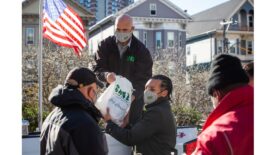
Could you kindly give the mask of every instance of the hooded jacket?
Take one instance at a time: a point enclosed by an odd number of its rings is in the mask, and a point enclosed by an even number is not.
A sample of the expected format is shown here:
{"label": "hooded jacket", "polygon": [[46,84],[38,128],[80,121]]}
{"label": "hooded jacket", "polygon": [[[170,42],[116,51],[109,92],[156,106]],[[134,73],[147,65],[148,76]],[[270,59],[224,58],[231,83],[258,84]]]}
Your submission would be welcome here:
{"label": "hooded jacket", "polygon": [[201,133],[197,139],[197,144],[196,149],[193,154],[196,155],[253,155],[254,145],[253,146],[254,138],[254,122],[253,124],[254,116],[253,112],[254,110],[253,102],[254,97],[253,88],[247,85],[235,89],[226,94],[214,111],[208,117]]}
{"label": "hooded jacket", "polygon": [[59,86],[51,92],[49,99],[52,104],[56,106],[56,107],[47,117],[43,123],[41,131],[40,140],[40,154],[43,155],[106,155],[108,151],[105,137],[102,132],[98,125],[98,121],[101,116],[99,111],[95,108],[91,102],[84,97],[80,91],[76,89],[62,88],[62,86]]}

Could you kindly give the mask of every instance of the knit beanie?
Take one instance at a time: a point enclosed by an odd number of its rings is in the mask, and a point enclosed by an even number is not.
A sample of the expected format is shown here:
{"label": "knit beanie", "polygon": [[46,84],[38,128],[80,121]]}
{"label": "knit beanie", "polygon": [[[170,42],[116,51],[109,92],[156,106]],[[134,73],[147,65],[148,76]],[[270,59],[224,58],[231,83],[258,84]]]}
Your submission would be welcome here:
{"label": "knit beanie", "polygon": [[221,90],[231,85],[236,84],[240,84],[242,83],[246,84],[250,81],[247,75],[242,67],[240,59],[234,56],[233,56],[226,54],[221,54],[214,58],[214,59],[211,64],[210,70],[210,74],[207,83],[207,93],[212,96],[214,90]]}

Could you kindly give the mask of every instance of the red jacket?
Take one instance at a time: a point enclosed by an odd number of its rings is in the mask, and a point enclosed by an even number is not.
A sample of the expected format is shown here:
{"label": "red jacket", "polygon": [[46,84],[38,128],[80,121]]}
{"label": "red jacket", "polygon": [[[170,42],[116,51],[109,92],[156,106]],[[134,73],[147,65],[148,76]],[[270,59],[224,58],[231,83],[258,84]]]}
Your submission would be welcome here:
{"label": "red jacket", "polygon": [[216,109],[209,115],[203,128],[202,133],[198,136],[196,149],[194,152],[195,155],[253,155],[254,145],[254,140],[253,136],[254,130],[253,128],[254,124],[253,122],[254,118],[253,110],[254,112],[254,89],[247,85],[235,89],[228,93],[220,102]]}

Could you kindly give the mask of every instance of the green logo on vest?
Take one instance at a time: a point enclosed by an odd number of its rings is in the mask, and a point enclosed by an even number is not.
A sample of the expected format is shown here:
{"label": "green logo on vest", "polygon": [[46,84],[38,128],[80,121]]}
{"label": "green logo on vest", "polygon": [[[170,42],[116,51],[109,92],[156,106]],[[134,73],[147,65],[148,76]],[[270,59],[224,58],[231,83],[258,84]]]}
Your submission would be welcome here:
{"label": "green logo on vest", "polygon": [[128,62],[135,62],[135,57],[133,56],[128,56],[127,59]]}

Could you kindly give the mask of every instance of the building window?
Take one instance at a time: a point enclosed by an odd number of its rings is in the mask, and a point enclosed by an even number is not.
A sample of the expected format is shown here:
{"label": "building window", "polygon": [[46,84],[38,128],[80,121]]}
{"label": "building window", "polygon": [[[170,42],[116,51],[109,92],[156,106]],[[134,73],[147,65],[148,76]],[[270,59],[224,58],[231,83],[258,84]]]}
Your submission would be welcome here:
{"label": "building window", "polygon": [[183,37],[182,33],[179,33],[179,47],[182,48],[183,46]]}
{"label": "building window", "polygon": [[156,45],[157,49],[163,48],[162,47],[162,36],[161,32],[156,32]]}
{"label": "building window", "polygon": [[247,29],[247,15],[246,11],[242,9],[240,12],[240,30],[242,30],[246,31]]}
{"label": "building window", "polygon": [[229,52],[235,54],[236,54],[236,48],[237,40],[229,40]]}
{"label": "building window", "polygon": [[146,48],[147,46],[147,32],[145,30],[143,33],[143,42],[145,46]]}
{"label": "building window", "polygon": [[217,54],[218,54],[223,52],[223,40],[217,40]]}
{"label": "building window", "polygon": [[189,45],[187,48],[187,55],[190,55],[191,51],[191,49]]}
{"label": "building window", "polygon": [[241,51],[241,55],[246,55],[246,50],[247,52],[246,45],[246,40],[241,40],[240,51]]}
{"label": "building window", "polygon": [[250,10],[248,16],[248,24],[249,28],[253,28],[254,26],[254,22],[253,24],[254,18],[254,11],[252,10]]}
{"label": "building window", "polygon": [[169,48],[174,47],[174,32],[168,32],[167,34],[168,46]]}
{"label": "building window", "polygon": [[253,54],[253,41],[247,41],[247,54],[249,55]]}
{"label": "building window", "polygon": [[155,3],[150,3],[150,15],[152,16],[156,16],[157,7]]}
{"label": "building window", "polygon": [[197,58],[195,54],[193,56],[193,64],[194,66],[197,62]]}
{"label": "building window", "polygon": [[139,39],[139,31],[134,31],[133,33],[136,38]]}
{"label": "building window", "polygon": [[26,44],[29,45],[33,45],[34,43],[34,28],[26,28]]}

